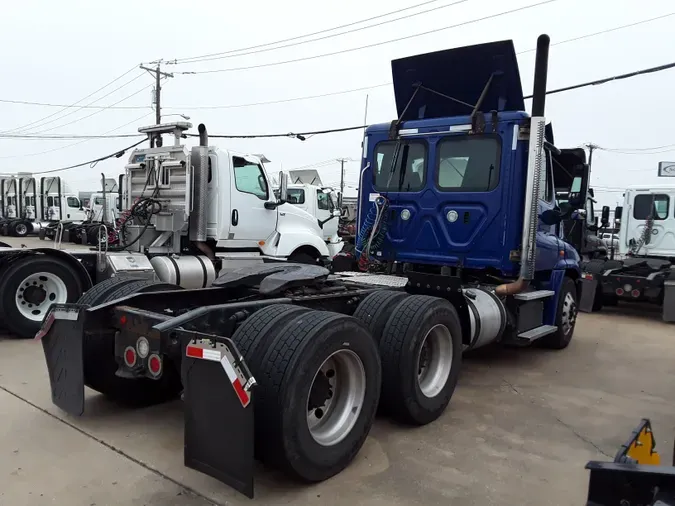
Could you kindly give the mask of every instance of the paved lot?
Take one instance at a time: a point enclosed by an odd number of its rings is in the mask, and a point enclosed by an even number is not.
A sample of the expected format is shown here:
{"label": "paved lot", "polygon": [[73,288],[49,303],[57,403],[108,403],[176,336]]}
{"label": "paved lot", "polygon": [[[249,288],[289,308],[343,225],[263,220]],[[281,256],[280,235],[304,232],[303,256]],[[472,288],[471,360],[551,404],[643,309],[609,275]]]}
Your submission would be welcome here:
{"label": "paved lot", "polygon": [[675,360],[672,328],[644,309],[622,310],[613,314],[581,315],[573,344],[564,351],[490,349],[466,358],[460,383],[449,409],[439,421],[417,430],[397,426],[385,419],[378,420],[358,459],[338,477],[313,487],[294,484],[261,468],[257,469],[257,497],[252,503],[216,481],[182,466],[182,414],[180,402],[136,411],[125,411],[90,393],[85,417],[71,419],[52,406],[41,347],[32,341],[0,340],[0,415],[3,421],[0,433],[0,505],[66,504],[76,506],[127,504],[152,505],[262,504],[383,505],[485,505],[489,504],[584,505],[587,481],[586,460],[609,460],[642,417],[651,417],[664,458],[670,460],[675,416],[672,402],[675,380],[671,367]]}

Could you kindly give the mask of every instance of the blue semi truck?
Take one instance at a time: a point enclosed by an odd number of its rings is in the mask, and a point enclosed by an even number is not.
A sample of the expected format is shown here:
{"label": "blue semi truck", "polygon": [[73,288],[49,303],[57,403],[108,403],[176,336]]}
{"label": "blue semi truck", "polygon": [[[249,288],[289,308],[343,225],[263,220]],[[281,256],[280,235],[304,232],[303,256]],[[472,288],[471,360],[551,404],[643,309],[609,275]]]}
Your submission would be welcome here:
{"label": "blue semi truck", "polygon": [[[366,440],[377,410],[412,426],[431,423],[443,413],[453,395],[461,369],[462,352],[492,343],[520,346],[538,344],[558,350],[567,347],[574,333],[580,274],[578,253],[562,239],[562,224],[578,202],[585,202],[588,168],[581,152],[557,149],[544,116],[549,38],[543,35],[538,39],[532,112],[526,113],[513,42],[501,41],[406,58],[392,62],[398,119],[366,129],[360,178],[357,253],[358,272],[335,272],[317,264],[270,263],[222,273],[210,287],[190,290],[129,275],[113,277],[89,289],[76,304],[53,304],[37,337],[42,341],[54,403],[73,416],[85,412],[85,386],[115,401],[138,406],[183,397],[185,418],[185,464],[253,496],[253,457],[302,481],[317,482],[337,474],[350,463]],[[194,163],[197,179],[209,173],[204,157]],[[555,205],[556,188],[568,188],[566,205]],[[288,178],[282,175],[279,202],[286,201]],[[201,146],[207,146],[206,129],[201,127]]]}

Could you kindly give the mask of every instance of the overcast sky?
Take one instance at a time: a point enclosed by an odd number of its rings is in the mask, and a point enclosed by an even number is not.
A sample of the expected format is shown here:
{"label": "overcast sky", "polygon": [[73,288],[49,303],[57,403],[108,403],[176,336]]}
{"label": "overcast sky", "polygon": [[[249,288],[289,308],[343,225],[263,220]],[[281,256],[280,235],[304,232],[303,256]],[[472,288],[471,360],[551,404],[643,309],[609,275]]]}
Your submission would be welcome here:
{"label": "overcast sky", "polygon": [[[197,107],[238,105],[282,100],[380,85],[391,80],[390,61],[395,58],[489,41],[513,39],[518,53],[533,49],[540,32],[551,35],[549,89],[560,87],[675,61],[672,28],[675,16],[555,46],[559,42],[675,12],[675,5],[665,0],[558,0],[530,9],[374,47],[293,63],[242,70],[191,75],[177,74],[163,83],[163,114],[188,114],[195,128],[202,121],[213,134],[246,134],[309,131],[362,124],[368,95],[367,123],[396,119],[391,85],[319,98],[268,105],[207,109]],[[128,1],[23,0],[3,3],[0,30],[3,51],[0,99],[71,105],[144,61],[192,57],[250,47],[323,30],[424,3],[420,0],[318,2],[305,0],[231,2],[221,1]],[[675,69],[553,96],[547,102],[547,116],[553,123],[557,146],[570,147],[592,142],[606,148],[628,151],[674,144],[673,128]],[[542,0],[439,0],[344,30],[406,16],[401,21],[285,48],[200,62],[164,66],[168,72],[203,71],[248,67],[324,54],[413,35],[538,3]],[[77,109],[0,103],[0,131],[27,134],[135,134],[139,126],[155,123],[151,103],[152,76],[136,68],[111,85],[77,105],[138,107],[134,109]],[[79,163],[105,155],[132,144],[133,139],[62,140],[0,139],[2,172],[39,171]],[[359,160],[361,131],[311,137],[304,142],[292,139],[218,140],[220,147],[267,155],[270,173],[344,157]],[[632,154],[596,150],[594,154],[592,183],[597,187],[617,188],[636,183],[668,183],[657,175],[657,162],[675,159],[675,144],[669,152],[636,151]],[[94,189],[102,171],[110,178],[122,172],[126,157],[60,173],[78,190]],[[524,92],[531,93],[534,51],[518,55]],[[318,169],[325,183],[339,181],[338,162]],[[615,206],[622,193],[597,192],[599,203]],[[349,162],[346,181],[356,184],[358,162]],[[180,120],[179,116],[168,116],[165,121]]]}

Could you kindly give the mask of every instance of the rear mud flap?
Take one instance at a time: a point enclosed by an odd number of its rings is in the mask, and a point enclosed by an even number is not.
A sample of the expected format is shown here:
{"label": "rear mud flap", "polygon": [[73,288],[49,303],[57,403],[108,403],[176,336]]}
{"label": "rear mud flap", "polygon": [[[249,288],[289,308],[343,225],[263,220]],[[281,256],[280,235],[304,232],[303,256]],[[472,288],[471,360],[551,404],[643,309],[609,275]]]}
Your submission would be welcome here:
{"label": "rear mud flap", "polygon": [[593,312],[594,305],[598,284],[598,280],[594,279],[583,278],[579,281],[581,282],[581,294],[579,302],[579,311],[586,313],[590,313]]}
{"label": "rear mud flap", "polygon": [[36,334],[36,339],[41,340],[48,370],[53,404],[70,414],[76,416],[82,415],[84,411],[83,335],[83,327],[85,315],[84,306],[73,304],[58,304],[53,306],[43,323],[41,330]]}
{"label": "rear mud flap", "polygon": [[185,466],[206,474],[228,485],[250,498],[254,497],[254,429],[253,396],[251,389],[255,382],[231,340],[217,337],[218,343],[215,347],[208,341],[193,340],[196,333],[179,330],[185,351],[182,361],[182,374],[184,389],[184,462]]}

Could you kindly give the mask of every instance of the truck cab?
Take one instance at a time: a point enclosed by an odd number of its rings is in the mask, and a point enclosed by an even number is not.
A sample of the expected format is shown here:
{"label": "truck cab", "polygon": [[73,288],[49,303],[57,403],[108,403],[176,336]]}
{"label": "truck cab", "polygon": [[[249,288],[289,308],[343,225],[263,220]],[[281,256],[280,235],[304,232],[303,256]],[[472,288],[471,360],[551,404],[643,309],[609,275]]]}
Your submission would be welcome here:
{"label": "truck cab", "polygon": [[138,129],[151,136],[160,133],[174,133],[174,145],[137,149],[131,154],[123,183],[119,188],[119,198],[125,200],[123,207],[130,210],[129,218],[134,225],[122,225],[122,246],[151,255],[183,253],[186,248],[201,253],[225,266],[272,260],[301,260],[312,263],[329,260],[336,252],[323,240],[323,232],[315,218],[296,206],[277,199],[260,156],[209,146],[205,126],[200,138],[205,144],[189,149],[180,143],[180,135],[192,125],[184,122]]}
{"label": "truck cab", "polygon": [[336,244],[340,242],[338,231],[340,212],[338,208],[336,194],[331,189],[315,185],[300,183],[297,184],[289,183],[287,196],[288,202],[303,210],[314,217],[322,230],[324,239],[329,244]]}
{"label": "truck cab", "polygon": [[[517,64],[509,42],[499,42],[405,58],[391,62],[399,121],[371,126],[365,131],[363,169],[360,176],[359,233],[368,228],[374,219],[386,220],[386,236],[372,251],[375,258],[386,261],[491,271],[500,276],[514,276],[518,274],[528,158],[531,137],[530,116],[526,113]],[[561,226],[539,219],[536,225],[536,271],[578,269],[579,256],[571,245],[563,241]],[[540,216],[557,212],[555,192],[559,170],[552,162],[562,153],[553,146],[552,126],[546,125],[543,152],[539,161],[540,178],[536,212]],[[372,206],[380,196],[388,201],[386,216],[378,217]],[[486,89],[483,101],[476,105],[481,89]],[[462,79],[447,79],[450,74],[462,75]]]}
{"label": "truck cab", "polygon": [[675,186],[658,185],[646,186],[631,186],[625,191],[619,238],[619,252],[623,255],[650,257],[675,258]]}

